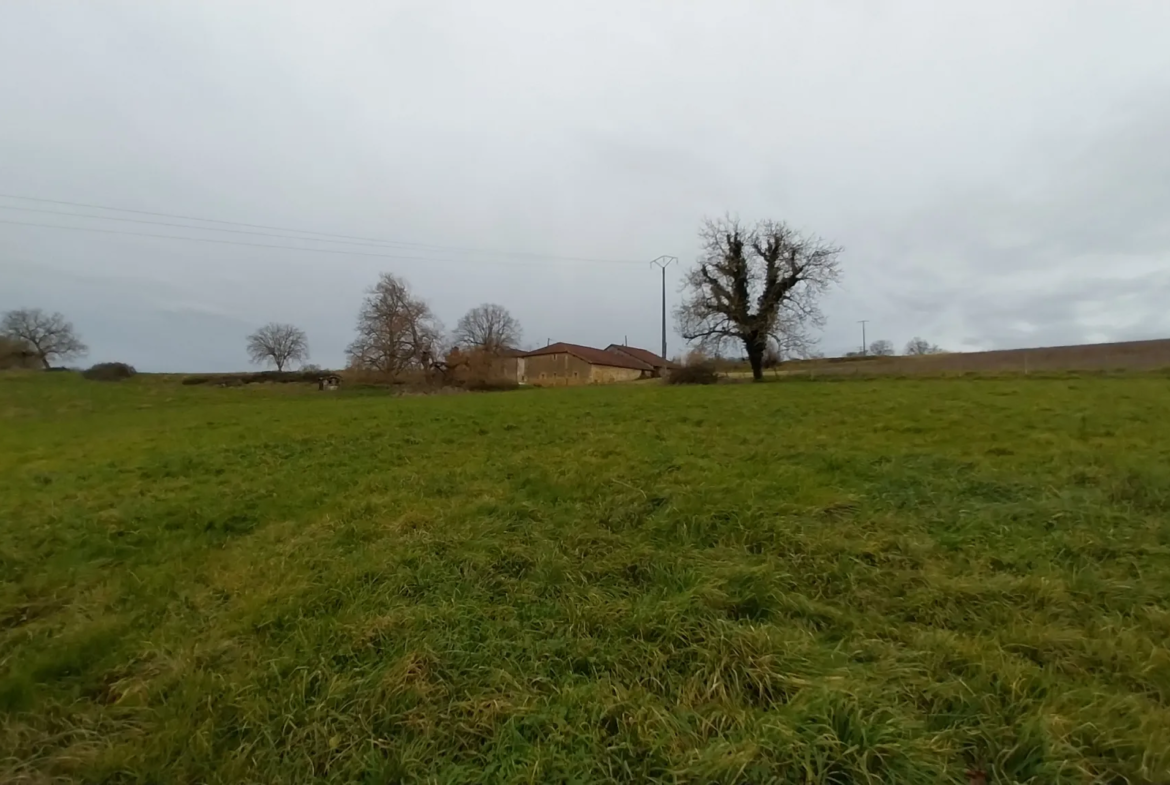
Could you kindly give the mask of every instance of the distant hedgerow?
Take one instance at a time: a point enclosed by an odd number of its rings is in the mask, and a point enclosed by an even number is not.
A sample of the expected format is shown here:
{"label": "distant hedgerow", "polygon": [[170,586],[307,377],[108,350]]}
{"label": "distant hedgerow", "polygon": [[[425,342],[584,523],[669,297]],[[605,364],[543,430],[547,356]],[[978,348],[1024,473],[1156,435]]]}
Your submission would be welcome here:
{"label": "distant hedgerow", "polygon": [[188,376],[183,379],[181,385],[202,385],[206,384],[222,386],[237,386],[256,383],[292,383],[305,382],[316,383],[325,371],[304,369],[300,371],[263,371],[255,373],[231,374],[212,374]]}

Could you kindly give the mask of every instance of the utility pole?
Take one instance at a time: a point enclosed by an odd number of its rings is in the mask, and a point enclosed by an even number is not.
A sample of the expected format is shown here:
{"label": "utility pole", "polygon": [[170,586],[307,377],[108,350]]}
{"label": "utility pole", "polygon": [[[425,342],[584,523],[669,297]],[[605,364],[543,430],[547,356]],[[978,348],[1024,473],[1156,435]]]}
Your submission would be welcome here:
{"label": "utility pole", "polygon": [[862,341],[861,352],[863,356],[868,356],[868,348],[866,340],[866,325],[869,320],[858,320],[862,328]]}
{"label": "utility pole", "polygon": [[667,358],[666,317],[666,283],[665,279],[666,267],[673,263],[678,262],[677,257],[664,255],[650,262],[651,266],[656,266],[662,269],[662,280],[661,301],[662,305],[661,320],[661,355],[664,360]]}

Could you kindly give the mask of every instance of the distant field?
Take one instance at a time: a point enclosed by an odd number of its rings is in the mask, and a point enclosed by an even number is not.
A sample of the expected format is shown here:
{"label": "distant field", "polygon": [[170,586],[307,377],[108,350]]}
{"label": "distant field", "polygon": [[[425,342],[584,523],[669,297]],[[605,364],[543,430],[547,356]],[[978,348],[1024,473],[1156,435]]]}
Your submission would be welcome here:
{"label": "distant field", "polygon": [[285,385],[211,390],[143,377],[121,384],[86,382],[69,373],[0,377],[0,782],[787,782],[791,783],[1170,782],[1170,379],[1162,377],[971,380],[798,381],[691,388],[644,385],[405,398]]}
{"label": "distant field", "polygon": [[838,375],[922,375],[1007,373],[1022,374],[1076,371],[1145,371],[1170,368],[1170,339],[1014,349],[978,352],[951,352],[933,355],[882,357],[857,357],[796,361],[783,364],[778,370],[782,373],[806,374],[815,376]]}

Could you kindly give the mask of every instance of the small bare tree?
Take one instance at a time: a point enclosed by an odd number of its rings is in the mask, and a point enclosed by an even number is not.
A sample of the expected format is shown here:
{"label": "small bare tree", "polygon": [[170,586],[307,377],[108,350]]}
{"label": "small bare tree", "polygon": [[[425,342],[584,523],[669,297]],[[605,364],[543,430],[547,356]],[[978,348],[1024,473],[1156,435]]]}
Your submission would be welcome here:
{"label": "small bare tree", "polygon": [[504,349],[513,348],[519,345],[522,333],[520,324],[504,306],[486,302],[470,310],[460,319],[456,327],[453,338],[456,343],[468,348],[476,348],[492,354],[497,353]]}
{"label": "small bare tree", "polygon": [[895,356],[896,352],[892,341],[884,340],[879,340],[873,341],[868,348],[868,354],[872,356]]}
{"label": "small bare tree", "polygon": [[293,325],[272,322],[265,325],[249,336],[247,340],[247,351],[252,362],[258,364],[274,364],[278,372],[283,371],[286,365],[292,362],[303,362],[309,358],[309,349],[306,333]]}
{"label": "small bare tree", "polygon": [[755,381],[763,378],[763,359],[770,343],[775,345],[782,356],[807,355],[815,341],[809,336],[809,329],[824,324],[817,300],[839,276],[838,256],[841,249],[816,237],[800,234],[779,221],[761,221],[750,228],[730,217],[706,221],[700,232],[703,250],[697,266],[685,274],[685,299],[676,314],[683,337],[713,351],[730,342],[743,343]]}
{"label": "small bare tree", "polygon": [[378,282],[368,292],[359,312],[357,323],[357,336],[346,350],[350,366],[392,374],[412,369],[427,369],[431,363],[442,356],[442,325],[424,301],[414,296],[405,280],[390,273],[383,273]]}
{"label": "small bare tree", "polygon": [[60,313],[47,314],[39,308],[14,310],[5,313],[0,323],[0,335],[28,346],[46,369],[50,368],[53,360],[63,361],[81,357],[88,353],[88,348],[80,339],[71,323]]}
{"label": "small bare tree", "polygon": [[919,337],[913,337],[906,345],[904,352],[905,355],[913,356],[935,354],[939,354],[945,352],[942,348],[926,340]]}

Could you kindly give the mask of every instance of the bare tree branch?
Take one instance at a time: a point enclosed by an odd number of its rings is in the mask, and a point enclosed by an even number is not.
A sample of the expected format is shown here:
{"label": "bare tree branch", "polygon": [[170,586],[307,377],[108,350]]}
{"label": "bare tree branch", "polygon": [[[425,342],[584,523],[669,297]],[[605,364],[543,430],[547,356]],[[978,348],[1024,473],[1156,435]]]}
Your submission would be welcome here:
{"label": "bare tree branch", "polygon": [[801,235],[780,221],[761,221],[749,228],[733,217],[706,221],[699,232],[703,250],[697,265],[684,278],[685,299],[675,313],[682,336],[713,353],[730,344],[743,344],[756,380],[761,379],[765,354],[770,348],[782,359],[807,356],[815,344],[808,331],[824,324],[817,300],[839,278],[838,256],[841,249],[814,236]]}
{"label": "bare tree branch", "polygon": [[307,336],[301,329],[289,324],[269,323],[248,337],[247,350],[252,362],[258,364],[273,363],[278,371],[282,371],[289,362],[304,362],[309,356]]}
{"label": "bare tree branch", "polygon": [[486,302],[470,310],[458,321],[453,337],[456,344],[469,348],[476,348],[493,354],[507,348],[515,348],[520,344],[522,331],[519,323],[504,306]]}
{"label": "bare tree branch", "polygon": [[40,309],[17,309],[6,313],[0,323],[0,335],[29,346],[46,369],[50,368],[53,360],[67,360],[87,355],[88,348],[79,338],[72,324],[60,313],[47,314]]}
{"label": "bare tree branch", "polygon": [[347,349],[350,366],[394,374],[414,368],[428,368],[430,363],[442,356],[442,325],[424,301],[413,296],[406,281],[390,273],[383,273],[378,282],[368,291],[358,315],[357,336]]}
{"label": "bare tree branch", "polygon": [[795,315],[788,313],[781,313],[779,317],[780,321],[770,337],[770,342],[778,362],[801,359],[808,359],[816,354],[816,348],[819,344],[819,339],[812,336],[809,331],[810,322],[801,315]]}

